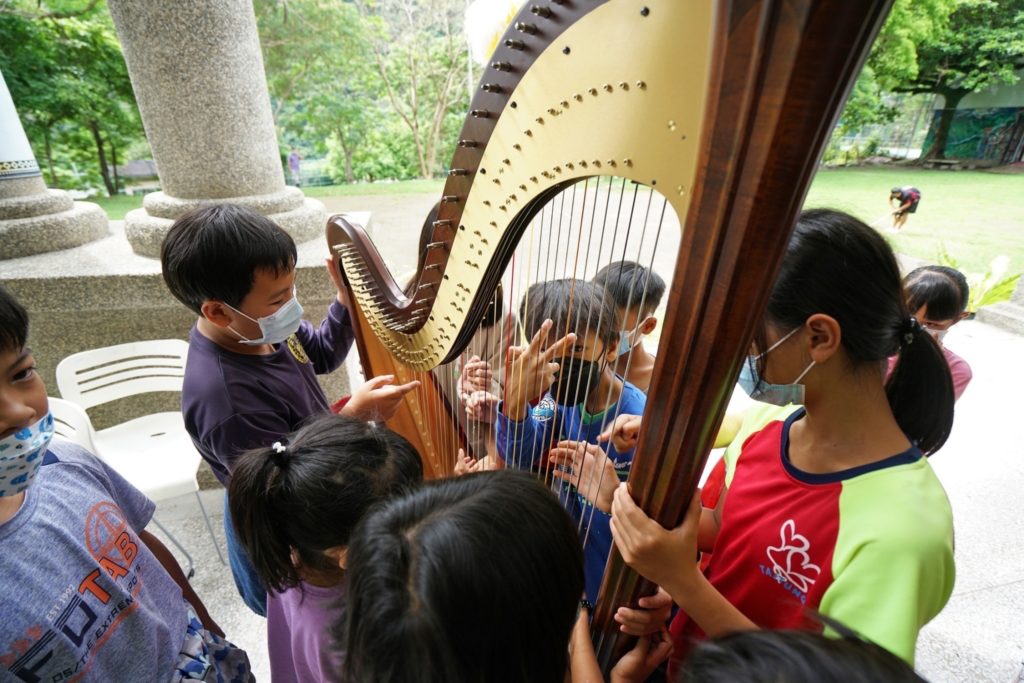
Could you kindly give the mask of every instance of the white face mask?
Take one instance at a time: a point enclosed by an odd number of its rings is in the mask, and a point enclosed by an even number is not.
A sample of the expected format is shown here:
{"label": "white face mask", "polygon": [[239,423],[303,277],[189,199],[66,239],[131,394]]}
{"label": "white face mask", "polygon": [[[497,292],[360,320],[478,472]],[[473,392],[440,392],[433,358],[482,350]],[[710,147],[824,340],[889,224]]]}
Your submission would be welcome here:
{"label": "white face mask", "polygon": [[44,458],[47,445],[54,435],[54,421],[51,413],[47,413],[43,418],[28,427],[23,428],[0,440],[0,497],[14,496],[26,490],[32,483]]}
{"label": "white face mask", "polygon": [[229,305],[225,304],[234,311],[258,324],[262,333],[262,337],[258,339],[248,339],[232,328],[228,328],[240,337],[239,343],[247,345],[277,344],[285,341],[297,330],[301,322],[303,310],[293,290],[293,297],[271,315],[254,319],[243,312]]}

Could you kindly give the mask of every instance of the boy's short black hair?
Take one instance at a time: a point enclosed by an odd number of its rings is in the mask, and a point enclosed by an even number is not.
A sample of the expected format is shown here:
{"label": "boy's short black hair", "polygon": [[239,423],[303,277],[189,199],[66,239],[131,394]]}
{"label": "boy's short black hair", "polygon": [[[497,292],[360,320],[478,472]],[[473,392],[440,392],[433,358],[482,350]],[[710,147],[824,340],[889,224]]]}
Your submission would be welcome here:
{"label": "boy's short black hair", "polygon": [[24,307],[4,288],[0,286],[0,351],[9,352],[22,350],[27,342],[28,326],[28,316]]}
{"label": "boy's short black hair", "polygon": [[934,321],[951,320],[958,317],[966,310],[969,299],[969,286],[964,274],[952,267],[937,265],[928,265],[913,270],[903,279],[909,310],[913,313],[925,305],[929,319]]}
{"label": "boy's short black hair", "polygon": [[613,302],[604,288],[594,283],[576,279],[560,279],[533,284],[528,290],[521,303],[520,318],[524,325],[527,338],[531,340],[546,319],[554,321],[548,342],[553,342],[569,332],[575,333],[581,342],[588,333],[594,334],[607,345],[618,343],[618,321]]}
{"label": "boy's short black hair", "polygon": [[617,261],[609,264],[597,272],[593,281],[607,290],[616,307],[627,311],[638,310],[640,315],[650,315],[657,309],[665,292],[666,286],[664,280],[652,270],[632,261]]}
{"label": "boy's short black hair", "polygon": [[237,308],[250,290],[257,270],[264,269],[280,274],[294,268],[297,258],[296,245],[291,236],[269,219],[245,207],[226,203],[192,210],[176,220],[164,240],[161,251],[161,261],[163,277],[172,294],[197,314],[202,315],[201,306],[204,301],[217,300]]}

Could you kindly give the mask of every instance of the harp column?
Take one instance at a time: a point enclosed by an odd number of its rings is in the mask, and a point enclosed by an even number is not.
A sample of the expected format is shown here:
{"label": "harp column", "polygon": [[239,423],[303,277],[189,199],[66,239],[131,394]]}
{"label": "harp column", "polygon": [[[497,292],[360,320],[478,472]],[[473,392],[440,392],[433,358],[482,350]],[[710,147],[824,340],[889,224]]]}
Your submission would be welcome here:
{"label": "harp column", "polygon": [[191,0],[187,2],[154,2],[150,0],[109,0],[109,7],[122,47],[147,136],[157,165],[162,191],[146,195],[142,208],[131,212],[125,218],[125,231],[135,253],[157,257],[163,237],[175,218],[196,207],[224,200],[244,205],[274,220],[299,242],[322,237],[326,211],[320,202],[306,198],[298,188],[286,186],[273,120],[253,7],[251,0]]}
{"label": "harp column", "polygon": [[0,73],[0,261],[34,254],[71,248],[97,239],[108,233],[108,220],[105,212],[96,204],[75,201],[64,191],[48,189],[21,123],[2,73]]}

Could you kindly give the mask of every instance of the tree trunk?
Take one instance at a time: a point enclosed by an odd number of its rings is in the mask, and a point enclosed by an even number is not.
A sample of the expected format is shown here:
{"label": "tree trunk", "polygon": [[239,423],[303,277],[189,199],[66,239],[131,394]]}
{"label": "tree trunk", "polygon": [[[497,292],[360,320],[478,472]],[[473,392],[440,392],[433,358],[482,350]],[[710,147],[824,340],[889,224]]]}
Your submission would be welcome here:
{"label": "tree trunk", "polygon": [[44,127],[44,141],[46,161],[50,176],[49,186],[55,189],[60,187],[55,172],[53,161],[52,153],[51,130],[49,126]]}
{"label": "tree trunk", "polygon": [[117,150],[112,136],[109,140],[111,151],[111,163],[113,170],[113,182],[115,194],[119,194],[120,190],[120,186],[119,177],[117,169],[118,162],[117,155]]}
{"label": "tree trunk", "polygon": [[340,128],[334,132],[342,149],[344,157],[344,166],[346,183],[350,184],[354,183],[354,177],[352,165],[352,160],[354,152],[354,148],[346,144],[343,132]]}
{"label": "tree trunk", "polygon": [[964,90],[945,90],[937,93],[944,97],[944,107],[935,126],[935,133],[932,145],[924,158],[926,160],[931,159],[942,160],[946,158],[945,151],[951,126],[958,104],[970,91]]}
{"label": "tree trunk", "polygon": [[88,126],[93,135],[97,150],[99,166],[101,174],[108,196],[113,196],[117,193],[111,180],[109,170],[107,166],[104,144],[99,127],[98,121],[93,120],[88,123]]}
{"label": "tree trunk", "polygon": [[352,164],[353,152],[346,149],[344,152],[345,156],[345,164],[346,182],[350,184],[355,182]]}

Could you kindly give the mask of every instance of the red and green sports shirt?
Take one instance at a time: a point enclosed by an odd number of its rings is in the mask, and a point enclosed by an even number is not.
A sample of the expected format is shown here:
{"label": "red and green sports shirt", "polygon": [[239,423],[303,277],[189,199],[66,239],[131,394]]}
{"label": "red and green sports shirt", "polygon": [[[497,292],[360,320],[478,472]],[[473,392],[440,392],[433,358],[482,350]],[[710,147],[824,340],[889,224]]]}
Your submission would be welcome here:
{"label": "red and green sports shirt", "polygon": [[[875,463],[831,474],[810,474],[797,469],[788,460],[788,436],[791,425],[806,414],[802,407],[783,419],[775,419],[749,438],[738,455],[726,453],[726,493],[721,526],[706,573],[711,584],[758,626],[771,629],[820,628],[806,613],[814,609],[840,622],[912,663],[919,629],[939,612],[949,599],[954,582],[952,513],[946,494],[926,458],[916,447]],[[681,612],[672,626],[677,652],[685,653],[690,639],[704,637],[699,628]]]}

